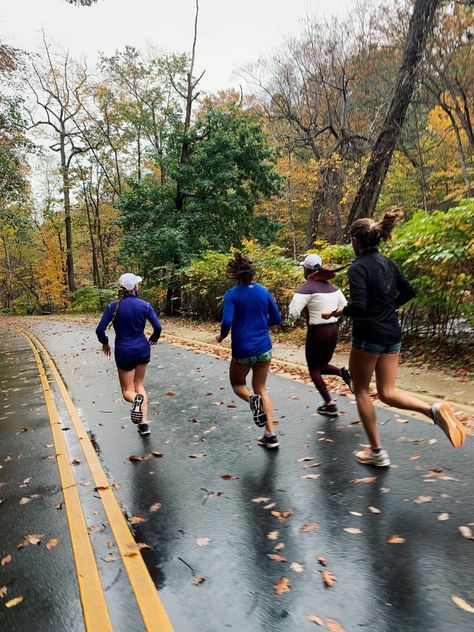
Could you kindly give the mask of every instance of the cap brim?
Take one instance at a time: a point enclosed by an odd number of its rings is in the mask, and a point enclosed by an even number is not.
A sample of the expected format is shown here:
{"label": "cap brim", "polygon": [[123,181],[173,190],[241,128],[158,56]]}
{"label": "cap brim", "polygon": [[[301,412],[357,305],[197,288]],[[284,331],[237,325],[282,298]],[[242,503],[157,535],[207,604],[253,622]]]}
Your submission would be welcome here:
{"label": "cap brim", "polygon": [[142,277],[138,276],[136,278],[136,283],[141,283],[143,281]]}

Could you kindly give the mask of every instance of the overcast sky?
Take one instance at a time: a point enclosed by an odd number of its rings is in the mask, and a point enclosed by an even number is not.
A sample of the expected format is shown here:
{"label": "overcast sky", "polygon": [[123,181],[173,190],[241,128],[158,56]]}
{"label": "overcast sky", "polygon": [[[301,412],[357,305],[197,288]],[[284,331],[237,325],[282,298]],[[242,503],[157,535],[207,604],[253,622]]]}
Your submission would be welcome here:
{"label": "overcast sky", "polygon": [[[74,7],[61,0],[0,0],[0,37],[2,41],[29,51],[40,50],[42,28],[51,42],[79,57],[86,56],[90,65],[96,60],[98,51],[109,54],[129,43],[142,49],[149,44],[161,51],[189,52],[192,42],[195,0],[101,0],[93,7]],[[212,91],[238,85],[235,73],[242,65],[276,49],[285,35],[298,33],[303,19],[309,15],[327,16],[349,12],[357,0],[200,0],[199,35],[195,70],[197,75],[205,69],[206,73],[201,85],[203,90]]]}

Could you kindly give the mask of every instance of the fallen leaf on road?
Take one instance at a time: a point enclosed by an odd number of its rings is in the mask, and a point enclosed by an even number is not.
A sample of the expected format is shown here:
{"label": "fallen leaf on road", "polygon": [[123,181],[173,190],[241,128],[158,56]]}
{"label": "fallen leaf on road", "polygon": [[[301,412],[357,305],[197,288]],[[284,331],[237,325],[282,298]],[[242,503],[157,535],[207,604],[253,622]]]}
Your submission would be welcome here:
{"label": "fallen leaf on road", "polygon": [[279,554],[271,553],[266,555],[274,561],[281,562],[287,562],[287,559],[283,556]]}
{"label": "fallen leaf on road", "polygon": [[437,518],[440,521],[445,521],[450,519],[450,515],[448,512],[444,512],[440,514],[439,514]]}
{"label": "fallen leaf on road", "polygon": [[32,545],[39,545],[41,542],[41,540],[44,536],[44,534],[32,534],[24,537],[24,539],[17,545],[17,549],[21,549],[31,544]]}
{"label": "fallen leaf on road", "polygon": [[374,514],[380,514],[381,512],[381,510],[373,506],[369,506],[369,511]]}
{"label": "fallen leaf on road", "polygon": [[274,589],[277,594],[281,595],[291,590],[291,583],[289,579],[285,577],[280,577],[282,578],[278,579],[274,585]]}
{"label": "fallen leaf on road", "polygon": [[305,615],[305,618],[309,621],[319,626],[325,627],[324,620],[319,617],[315,615]]}
{"label": "fallen leaf on road", "polygon": [[21,603],[23,601],[23,597],[19,596],[21,597],[17,597],[10,600],[5,603],[5,607],[10,608],[14,607]]}
{"label": "fallen leaf on road", "polygon": [[274,551],[279,551],[284,549],[285,548],[285,544],[283,543],[279,543],[274,547]]}
{"label": "fallen leaf on road", "polygon": [[314,463],[302,466],[304,467],[304,469],[320,467],[318,466],[322,465],[318,462],[319,463]]}
{"label": "fallen leaf on road", "polygon": [[411,461],[415,461],[421,458],[421,454],[419,453],[412,455],[410,458]]}
{"label": "fallen leaf on road", "polygon": [[430,470],[424,475],[425,477],[426,478],[436,478],[440,476],[443,472],[443,470],[439,468],[435,468]]}
{"label": "fallen leaf on road", "polygon": [[20,505],[24,505],[30,502],[31,502],[31,498],[27,497],[22,497],[19,502]]}
{"label": "fallen leaf on road", "polygon": [[267,504],[263,506],[263,509],[268,510],[273,509],[276,505],[276,503],[274,502]]}
{"label": "fallen leaf on road", "polygon": [[112,553],[105,556],[101,556],[103,557],[99,558],[105,562],[111,562],[116,561],[120,559],[120,557],[119,555],[115,553]]}
{"label": "fallen leaf on road", "polygon": [[1,566],[4,566],[12,562],[12,556],[10,555],[6,555],[8,556],[3,557],[0,562]]}
{"label": "fallen leaf on road", "polygon": [[293,510],[290,508],[281,512],[275,511],[271,511],[271,515],[276,516],[279,521],[283,523],[293,514]]}
{"label": "fallen leaf on road", "polygon": [[235,476],[231,474],[227,473],[220,476],[223,480],[238,480],[238,477]]}
{"label": "fallen leaf on road", "polygon": [[7,587],[5,586],[0,586],[0,598],[3,598],[7,593]]}
{"label": "fallen leaf on road", "polygon": [[406,539],[396,534],[393,534],[387,537],[387,543],[392,544],[401,544],[405,543]]}
{"label": "fallen leaf on road", "polygon": [[165,395],[170,397],[175,396],[175,393],[171,390],[170,390],[166,392]]}
{"label": "fallen leaf on road", "polygon": [[152,451],[152,456],[156,458],[160,458],[163,457],[163,453],[162,453],[158,451]]}
{"label": "fallen leaf on road", "polygon": [[334,574],[329,571],[325,570],[320,571],[324,585],[329,588],[333,587],[336,583],[336,578]]}
{"label": "fallen leaf on road", "polygon": [[320,475],[318,474],[307,474],[300,477],[303,479],[314,480],[318,479]]}
{"label": "fallen leaf on road", "polygon": [[269,497],[259,497],[251,499],[253,503],[267,503],[271,500],[270,499]]}
{"label": "fallen leaf on road", "polygon": [[463,537],[470,540],[474,540],[474,537],[472,533],[472,530],[467,526],[462,525],[458,527],[458,528],[460,532]]}
{"label": "fallen leaf on road", "polygon": [[46,547],[49,551],[50,550],[58,545],[58,540],[55,538],[51,538],[46,545]]}
{"label": "fallen leaf on road", "polygon": [[77,466],[81,464],[81,461],[77,459],[73,459],[70,463],[74,465]]}
{"label": "fallen leaf on road", "polygon": [[161,507],[161,503],[155,503],[151,505],[149,509],[150,512],[154,512],[158,511]]}
{"label": "fallen leaf on road", "polygon": [[134,525],[142,523],[146,520],[145,519],[143,515],[132,515],[129,521],[130,523],[130,524]]}
{"label": "fallen leaf on road", "polygon": [[192,583],[194,585],[199,585],[203,583],[206,579],[204,576],[200,576],[193,578]]}
{"label": "fallen leaf on road", "polygon": [[143,549],[150,549],[150,545],[143,543],[138,543],[134,542],[132,543],[128,543],[127,546],[127,551],[123,554],[127,557],[130,557],[138,554],[139,551]]}
{"label": "fallen leaf on road", "polygon": [[196,544],[197,542],[198,546],[204,547],[202,546],[208,546],[211,541],[211,539],[209,538],[196,538]]}
{"label": "fallen leaf on road", "polygon": [[473,613],[474,613],[474,607],[467,602],[463,599],[456,595],[452,595],[451,598],[454,603],[460,608],[468,612]]}
{"label": "fallen leaf on road", "polygon": [[354,511],[350,511],[349,513],[354,516],[358,517],[362,517],[363,515],[362,513]]}
{"label": "fallen leaf on road", "polygon": [[371,483],[378,479],[377,475],[374,476],[361,478],[353,479],[349,482],[359,484],[366,484]]}
{"label": "fallen leaf on road", "polygon": [[327,628],[329,632],[345,632],[345,630],[341,623],[337,620],[331,619],[326,619],[325,622]]}
{"label": "fallen leaf on road", "polygon": [[318,529],[319,529],[319,524],[314,522],[310,522],[312,523],[305,523],[300,527],[299,532],[301,533],[305,533],[314,531]]}
{"label": "fallen leaf on road", "polygon": [[415,498],[413,502],[416,504],[424,504],[432,502],[432,497],[430,496],[423,496],[423,495],[416,498]]}
{"label": "fallen leaf on road", "polygon": [[358,534],[362,533],[362,530],[358,528],[350,527],[346,528],[343,528],[344,531],[350,534]]}
{"label": "fallen leaf on road", "polygon": [[300,573],[304,571],[304,567],[298,563],[294,562],[290,564],[290,569],[295,572]]}
{"label": "fallen leaf on road", "polygon": [[315,559],[323,566],[327,566],[328,562],[328,560],[326,557],[320,556],[315,556]]}
{"label": "fallen leaf on road", "polygon": [[278,536],[278,531],[272,531],[267,534],[267,539],[272,540],[277,540]]}
{"label": "fallen leaf on road", "polygon": [[307,456],[297,459],[297,462],[303,462],[310,461],[314,459],[314,457],[310,456]]}
{"label": "fallen leaf on road", "polygon": [[194,454],[188,455],[188,458],[195,459],[197,459],[202,458],[206,456],[206,454],[201,453],[198,453]]}
{"label": "fallen leaf on road", "polygon": [[129,456],[129,460],[133,462],[139,462],[144,460],[144,458],[145,457],[133,454]]}

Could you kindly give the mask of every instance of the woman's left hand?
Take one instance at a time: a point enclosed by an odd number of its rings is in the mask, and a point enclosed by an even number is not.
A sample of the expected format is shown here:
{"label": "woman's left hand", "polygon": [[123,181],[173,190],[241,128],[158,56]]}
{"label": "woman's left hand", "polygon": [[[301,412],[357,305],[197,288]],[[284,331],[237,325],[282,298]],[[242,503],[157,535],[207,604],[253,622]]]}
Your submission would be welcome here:
{"label": "woman's left hand", "polygon": [[220,334],[218,334],[215,336],[215,340],[220,344],[221,343],[223,339]]}
{"label": "woman's left hand", "polygon": [[157,343],[157,341],[153,341],[149,339],[148,341],[149,341],[150,346],[155,346]]}
{"label": "woman's left hand", "polygon": [[321,318],[325,319],[326,320],[332,317],[333,317],[333,315],[332,311],[324,311],[322,312],[321,313]]}

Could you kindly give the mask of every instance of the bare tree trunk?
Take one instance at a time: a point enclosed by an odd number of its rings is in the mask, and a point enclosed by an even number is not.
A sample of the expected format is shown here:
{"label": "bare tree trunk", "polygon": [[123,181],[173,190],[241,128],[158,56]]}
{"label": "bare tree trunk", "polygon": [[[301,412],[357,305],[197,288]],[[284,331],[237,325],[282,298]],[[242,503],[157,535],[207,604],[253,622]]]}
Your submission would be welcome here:
{"label": "bare tree trunk", "polygon": [[448,115],[451,121],[455,135],[459,154],[462,172],[465,185],[466,197],[472,197],[473,193],[466,162],[466,159],[459,128],[455,119],[455,118],[449,108],[443,108]]}
{"label": "bare tree trunk", "polygon": [[76,291],[74,268],[73,241],[71,213],[70,194],[69,165],[66,158],[65,147],[65,137],[62,133],[60,140],[60,147],[61,167],[63,186],[63,199],[65,219],[66,253],[66,262],[67,284],[68,290],[72,292]]}
{"label": "bare tree trunk", "polygon": [[9,310],[11,306],[12,294],[12,286],[11,273],[12,271],[11,266],[10,253],[6,236],[2,234],[2,239],[4,248],[5,258],[5,275],[6,297],[6,306]]}
{"label": "bare tree trunk", "polygon": [[352,222],[361,217],[371,217],[374,213],[379,196],[404,119],[414,90],[417,73],[426,44],[427,38],[431,30],[435,13],[441,0],[416,0],[411,18],[402,62],[398,72],[391,103],[387,113],[380,133],[375,143],[370,160],[348,216],[347,232]]}
{"label": "bare tree trunk", "polygon": [[313,248],[314,244],[317,239],[324,212],[329,213],[330,217],[328,218],[332,225],[329,231],[332,241],[336,242],[341,240],[343,235],[342,225],[340,220],[339,203],[342,196],[342,180],[340,170],[333,160],[329,159],[322,162],[320,165],[319,185],[314,195],[308,223],[306,238],[304,248],[307,250]]}

